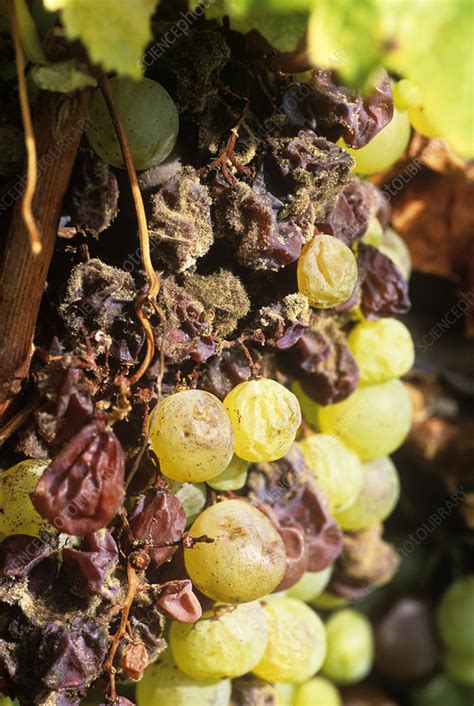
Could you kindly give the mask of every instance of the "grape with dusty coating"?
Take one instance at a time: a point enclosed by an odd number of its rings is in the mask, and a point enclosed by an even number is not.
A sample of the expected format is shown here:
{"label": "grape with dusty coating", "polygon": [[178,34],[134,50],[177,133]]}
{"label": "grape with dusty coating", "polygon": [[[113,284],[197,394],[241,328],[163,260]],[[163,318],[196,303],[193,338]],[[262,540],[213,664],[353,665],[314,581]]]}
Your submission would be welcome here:
{"label": "grape with dusty coating", "polygon": [[382,382],[402,376],[408,372],[413,365],[415,356],[414,345],[410,332],[402,322],[393,318],[382,318],[375,321],[362,321],[353,328],[348,336],[348,345],[357,363],[359,370],[359,384],[368,384]]}
{"label": "grape with dusty coating", "polygon": [[474,657],[474,575],[469,575],[460,578],[450,585],[439,603],[436,616],[439,633],[446,647],[458,652]]}
{"label": "grape with dusty coating", "polygon": [[55,531],[49,523],[39,515],[31,501],[30,494],[34,489],[50,461],[30,459],[21,462],[0,474],[0,532],[6,535],[23,534],[36,536],[43,530]]}
{"label": "grape with dusty coating", "polygon": [[299,445],[304,454],[306,461],[313,471],[316,479],[325,492],[329,502],[329,508],[331,513],[342,511],[351,505],[354,501],[361,489],[363,480],[362,464],[355,452],[345,446],[343,442],[334,436],[322,433],[309,435],[302,440]]}
{"label": "grape with dusty coating", "polygon": [[250,672],[261,659],[266,647],[268,636],[267,622],[264,610],[258,602],[239,605],[216,605],[212,610],[205,612],[200,620],[192,625],[173,621],[170,631],[170,645],[175,662],[182,671],[192,678],[198,680],[215,680],[225,678],[235,678]]}
{"label": "grape with dusty coating", "polygon": [[175,480],[195,483],[205,481],[221,473],[230,463],[234,447],[232,427],[222,402],[212,394],[201,390],[185,390],[165,397],[158,405],[152,416],[150,424],[150,440],[152,448],[160,462],[160,468],[165,475]]}
{"label": "grape with dusty coating", "polygon": [[186,569],[191,579],[198,589],[211,598],[227,603],[246,603],[262,597],[270,593],[277,587],[284,575],[286,566],[286,554],[283,542],[278,532],[266,516],[246,501],[237,499],[224,501],[209,507],[199,516],[190,529],[190,534],[195,537],[207,536],[215,541],[211,543],[199,542],[184,552]]}
{"label": "grape with dusty coating", "polygon": [[363,464],[363,482],[362,487],[353,504],[344,511],[336,514],[335,518],[341,528],[347,531],[359,531],[384,521],[392,512],[400,496],[400,484],[397,470],[390,457],[383,457]]}
{"label": "grape with dusty coating", "polygon": [[301,413],[298,401],[294,394],[278,382],[268,378],[263,378],[256,380],[242,382],[230,391],[224,400],[224,404],[232,424],[235,441],[235,453],[244,460],[254,462],[272,461],[277,460],[286,454],[294,440],[301,421]]}
{"label": "grape with dusty coating", "polygon": [[304,684],[298,687],[294,698],[293,706],[342,706],[342,700],[339,692],[335,686],[329,681],[322,677],[317,677],[308,681]]}
{"label": "grape with dusty coating", "polygon": [[[148,169],[164,161],[171,152],[176,142],[179,128],[179,117],[177,109],[171,97],[163,86],[155,81],[143,77],[139,82],[121,75],[110,79],[110,87],[126,132],[135,167],[140,170]],[[113,122],[101,92],[98,88],[94,93],[89,113],[89,122],[86,132],[89,143],[101,159],[114,166],[124,168],[122,153]]]}
{"label": "grape with dusty coating", "polygon": [[322,670],[325,675],[337,683],[350,684],[361,680],[370,672],[373,661],[373,635],[370,623],[362,613],[348,608],[331,615],[326,624],[327,642],[327,653]]}
{"label": "grape with dusty coating", "polygon": [[287,591],[287,597],[300,600],[306,603],[310,603],[320,595],[324,590],[329,582],[332,571],[332,566],[317,572],[305,572],[299,581]]}
{"label": "grape with dusty coating", "polygon": [[314,237],[312,241],[305,246],[298,261],[297,274],[299,291],[306,296],[312,306],[323,309],[333,307],[346,301],[354,290],[357,280],[357,263],[354,255],[349,247],[333,236],[325,234],[319,234]]}
{"label": "grape with dusty coating", "polygon": [[320,669],[326,654],[326,638],[324,625],[317,614],[301,601],[285,597],[270,602],[265,605],[269,634],[267,646],[263,658],[253,671],[258,676],[269,681],[279,680],[289,683],[300,683],[310,678]]}
{"label": "grape with dusty coating", "polygon": [[207,484],[212,488],[219,491],[232,491],[241,489],[245,484],[246,482],[249,463],[240,458],[236,455],[234,455],[228,467],[219,475],[207,481]]}
{"label": "grape with dusty coating", "polygon": [[322,431],[336,436],[356,452],[363,461],[367,461],[390,454],[400,446],[408,434],[411,423],[412,409],[410,399],[405,387],[399,380],[391,380],[386,382],[358,387],[348,398],[338,403],[319,408],[318,419]]}

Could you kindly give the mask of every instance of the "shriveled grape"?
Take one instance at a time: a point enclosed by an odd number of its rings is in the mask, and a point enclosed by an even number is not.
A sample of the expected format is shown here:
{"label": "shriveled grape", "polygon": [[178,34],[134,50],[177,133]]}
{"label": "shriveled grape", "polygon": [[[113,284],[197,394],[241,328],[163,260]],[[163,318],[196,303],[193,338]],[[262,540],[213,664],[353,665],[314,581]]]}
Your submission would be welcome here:
{"label": "shriveled grape", "polygon": [[30,499],[30,494],[34,489],[38,481],[49,464],[49,461],[30,459],[21,462],[0,474],[0,532],[6,535],[17,534],[25,534],[35,536],[45,529],[54,530],[48,521],[42,518],[36,510]]}
{"label": "shriveled grape", "polygon": [[311,305],[320,308],[329,308],[344,302],[349,298],[355,287],[357,280],[357,263],[354,255],[350,248],[335,237],[325,234],[318,234],[313,240],[304,247],[298,262],[297,274],[298,278],[298,287],[301,293],[307,297]]}
{"label": "shriveled grape", "polygon": [[376,321],[362,321],[351,330],[348,337],[348,345],[357,363],[359,370],[359,384],[366,384],[382,382],[402,376],[410,370],[414,362],[415,353],[413,340],[407,327],[399,320],[392,318],[383,318]]}
{"label": "shriveled grape", "polygon": [[371,625],[367,618],[360,612],[354,610],[346,609],[331,615],[326,624],[327,642],[327,654],[322,668],[322,672],[337,683],[350,684],[361,680],[368,674],[372,666],[373,658],[373,637]]}

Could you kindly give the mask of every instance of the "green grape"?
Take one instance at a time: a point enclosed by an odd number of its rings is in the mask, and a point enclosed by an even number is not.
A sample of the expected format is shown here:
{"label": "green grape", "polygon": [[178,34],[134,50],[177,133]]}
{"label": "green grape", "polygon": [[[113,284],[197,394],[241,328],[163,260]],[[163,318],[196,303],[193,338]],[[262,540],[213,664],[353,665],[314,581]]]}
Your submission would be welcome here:
{"label": "green grape", "polygon": [[321,610],[333,610],[342,608],[348,604],[348,600],[340,596],[324,591],[323,593],[322,593],[311,601],[311,604],[315,607]]}
{"label": "green grape", "polygon": [[400,494],[400,484],[397,470],[390,457],[383,457],[363,464],[363,482],[361,490],[354,502],[348,509],[335,515],[336,520],[343,530],[350,531],[359,531],[384,521],[390,515],[398,501]]}
{"label": "green grape", "polygon": [[294,697],[296,692],[296,687],[294,684],[280,683],[274,683],[275,702],[274,706],[293,706]]}
{"label": "green grape", "polygon": [[440,131],[432,122],[431,118],[426,115],[425,107],[421,106],[416,106],[409,108],[408,113],[411,124],[416,131],[423,136],[432,137],[436,137],[440,135]]}
{"label": "green grape", "polygon": [[260,661],[266,648],[268,633],[265,611],[257,601],[236,606],[217,605],[211,610],[204,613],[201,619],[193,625],[177,622],[171,623],[170,636],[170,645],[175,662],[184,673],[196,680],[216,680],[224,678],[235,678],[250,672]]}
{"label": "green grape", "polygon": [[150,440],[152,448],[159,460],[161,470],[167,477],[183,482],[202,482],[214,477],[221,473],[229,465],[233,452],[233,434],[231,424],[222,402],[212,394],[201,390],[186,390],[167,396],[159,403],[150,420]]}
{"label": "green grape", "polygon": [[359,370],[359,384],[365,384],[382,382],[405,375],[411,368],[414,362],[415,352],[413,340],[409,331],[403,323],[393,318],[383,318],[376,321],[362,321],[353,328],[348,336],[348,345],[357,363]]}
{"label": "green grape", "polygon": [[186,569],[191,579],[198,589],[211,598],[226,603],[246,603],[270,594],[278,585],[282,579],[286,568],[286,552],[281,536],[267,517],[246,501],[237,499],[224,501],[209,507],[199,516],[190,529],[190,533],[195,537],[206,535],[215,540],[211,543],[199,542],[184,551]]}
{"label": "green grape", "polygon": [[469,706],[473,701],[466,701],[461,690],[457,685],[452,683],[444,674],[438,674],[427,683],[413,690],[412,695],[412,702],[413,706]]}
{"label": "green grape", "polygon": [[391,259],[392,261],[398,268],[406,280],[410,279],[411,269],[411,258],[409,250],[404,240],[393,230],[393,229],[388,228],[385,232],[382,244],[378,248],[381,252]]}
{"label": "green grape", "polygon": [[391,380],[381,383],[358,387],[348,398],[341,402],[319,408],[318,417],[321,429],[325,433],[334,435],[355,451],[364,462],[390,454],[402,444],[410,429],[412,412],[411,402],[405,386],[398,380]]}
{"label": "green grape", "polygon": [[363,147],[359,149],[350,149],[341,138],[338,142],[355,160],[354,172],[359,174],[368,175],[386,170],[396,162],[408,146],[410,135],[410,122],[406,111],[400,111],[395,108],[392,120]]}
{"label": "green grape", "polygon": [[146,669],[142,679],[137,683],[136,694],[137,706],[229,706],[231,690],[231,683],[228,679],[215,682],[198,682],[193,680],[178,669],[173,660],[169,650],[165,654],[160,656],[159,662],[151,665]]}
{"label": "green grape", "polygon": [[373,661],[373,637],[371,625],[367,618],[360,612],[345,608],[330,616],[326,624],[327,642],[327,654],[321,671],[336,683],[347,684],[358,682],[367,676],[371,669]]}
{"label": "green grape", "polygon": [[305,245],[298,260],[297,271],[298,287],[300,292],[306,296],[312,306],[325,309],[343,303],[350,297],[356,285],[358,272],[357,262],[353,252],[349,247],[333,236],[325,234],[317,234],[309,243]]}
{"label": "green grape", "polygon": [[342,706],[342,700],[339,692],[333,684],[323,677],[317,677],[308,681],[304,684],[298,687],[294,701],[292,706]]}
{"label": "green grape", "polygon": [[453,650],[448,650],[444,656],[443,661],[444,668],[446,673],[453,681],[470,686],[474,686],[474,656]]}
{"label": "green grape", "polygon": [[440,635],[447,648],[474,657],[474,575],[469,575],[460,578],[451,584],[443,596],[437,609],[437,624]]}
{"label": "green grape", "polygon": [[50,461],[29,459],[21,462],[0,474],[0,532],[6,535],[23,534],[36,536],[43,530],[56,532],[52,526],[38,514],[29,497]]}
{"label": "green grape", "polygon": [[186,516],[186,526],[188,527],[198,516],[202,511],[206,504],[207,498],[207,489],[205,483],[199,483],[195,484],[189,483],[181,483],[177,481],[169,480],[169,489],[171,493],[177,497],[184,509]]}
{"label": "green grape", "polygon": [[377,217],[373,217],[370,221],[368,225],[367,229],[361,239],[363,243],[374,246],[375,247],[379,247],[382,243],[384,235],[384,231],[382,225]]}
{"label": "green grape", "polygon": [[303,390],[299,382],[294,382],[290,387],[298,400],[304,421],[308,424],[315,430],[319,429],[317,417],[317,405]]}
{"label": "green grape", "polygon": [[223,402],[230,418],[234,432],[235,442],[235,453],[244,460],[253,462],[274,461],[285,455],[293,442],[301,422],[301,413],[298,401],[293,393],[276,381],[266,378],[243,382],[230,391]]}
{"label": "green grape", "polygon": [[300,683],[310,678],[320,669],[326,654],[326,638],[324,625],[318,615],[301,601],[284,597],[266,604],[265,609],[269,632],[267,645],[263,658],[253,670],[256,675],[263,679],[270,681],[281,680],[288,683]]}
{"label": "green grape", "polygon": [[249,463],[240,458],[236,455],[234,455],[228,467],[218,476],[207,481],[207,484],[212,488],[219,491],[232,491],[240,489],[245,485],[247,478]]}
{"label": "green grape", "polygon": [[394,84],[392,89],[394,106],[399,110],[406,110],[410,108],[415,108],[420,106],[422,101],[419,86],[414,81],[407,79],[402,79]]}
{"label": "green grape", "polygon": [[[164,161],[171,152],[176,142],[179,128],[179,117],[177,109],[170,95],[160,84],[147,78],[136,81],[128,77],[119,76],[110,79],[110,86],[127,135],[135,167],[140,170],[148,169]],[[120,146],[112,119],[101,92],[98,88],[94,93],[89,113],[89,123],[86,132],[89,143],[95,152],[106,162],[114,166],[125,168]]]}
{"label": "green grape", "polygon": [[327,568],[317,572],[305,572],[301,579],[287,591],[287,596],[307,603],[311,603],[315,599],[323,592],[329,582],[332,571],[332,567],[327,567]]}
{"label": "green grape", "polygon": [[329,502],[330,513],[342,511],[351,505],[357,496],[362,486],[363,478],[362,464],[356,454],[348,448],[336,437],[325,433],[319,433],[306,436],[299,444],[308,464],[311,468],[318,483],[325,492]]}

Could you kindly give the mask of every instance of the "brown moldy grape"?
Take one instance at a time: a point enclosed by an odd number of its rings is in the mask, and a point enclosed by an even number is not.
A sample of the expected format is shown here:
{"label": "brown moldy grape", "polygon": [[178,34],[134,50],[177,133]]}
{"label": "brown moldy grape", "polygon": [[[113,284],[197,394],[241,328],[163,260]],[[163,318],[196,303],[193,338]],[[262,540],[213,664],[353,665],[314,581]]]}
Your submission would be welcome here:
{"label": "brown moldy grape", "polygon": [[361,243],[358,249],[358,263],[362,276],[360,308],[366,319],[373,320],[386,316],[395,316],[407,313],[411,305],[408,292],[408,285],[402,274],[391,259],[375,248]]}

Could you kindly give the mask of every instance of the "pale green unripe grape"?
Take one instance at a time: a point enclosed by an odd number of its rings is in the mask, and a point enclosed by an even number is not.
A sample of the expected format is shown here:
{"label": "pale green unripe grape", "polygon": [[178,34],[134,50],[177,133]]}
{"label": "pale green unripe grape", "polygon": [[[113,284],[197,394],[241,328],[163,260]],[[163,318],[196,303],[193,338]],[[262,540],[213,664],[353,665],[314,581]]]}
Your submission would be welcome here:
{"label": "pale green unripe grape", "polygon": [[299,382],[294,382],[290,387],[297,398],[299,403],[303,419],[308,424],[315,430],[319,430],[317,415],[317,405],[303,390]]}
{"label": "pale green unripe grape", "polygon": [[[127,135],[135,167],[139,170],[148,169],[164,161],[171,152],[176,142],[179,129],[179,117],[177,109],[171,97],[162,85],[146,77],[136,81],[128,77],[119,76],[110,79],[110,86]],[[125,167],[120,146],[109,110],[100,90],[95,89],[89,113],[89,122],[86,133],[89,142],[93,150],[106,162],[116,167]]]}
{"label": "pale green unripe grape", "polygon": [[342,706],[342,701],[341,696],[337,688],[329,681],[322,677],[315,677],[297,688],[293,706]]}
{"label": "pale green unripe grape", "polygon": [[443,664],[445,672],[448,677],[461,684],[470,686],[474,686],[474,656],[453,650],[448,650],[443,657]]}
{"label": "pale green unripe grape", "polygon": [[269,632],[267,645],[263,658],[253,671],[260,678],[270,681],[280,680],[289,683],[298,684],[310,678],[320,669],[326,654],[326,637],[324,625],[318,615],[303,602],[285,597],[265,604],[265,610]]}
{"label": "pale green unripe grape", "polygon": [[180,671],[174,662],[169,649],[165,654],[160,656],[159,662],[151,665],[146,669],[142,678],[138,683],[136,689],[137,706],[229,706],[231,691],[231,680],[223,680],[215,682],[199,682],[192,679]]}
{"label": "pale green unripe grape", "polygon": [[257,602],[238,605],[217,605],[211,610],[204,613],[201,619],[192,625],[174,621],[171,625],[170,634],[170,645],[175,662],[182,671],[192,678],[198,680],[216,680],[224,678],[236,678],[250,672],[262,658],[266,647],[268,636],[267,621],[263,607]]}
{"label": "pale green unripe grape", "polygon": [[367,229],[361,239],[362,242],[366,244],[371,245],[374,247],[379,247],[382,243],[384,235],[384,231],[382,225],[377,217],[373,217],[370,221],[368,225]]}
{"label": "pale green unripe grape", "polygon": [[315,599],[324,591],[329,582],[332,571],[332,566],[317,572],[305,572],[298,582],[287,591],[287,596],[307,603],[311,603]]}
{"label": "pale green unripe grape", "polygon": [[397,470],[390,457],[383,457],[363,464],[363,484],[359,494],[352,505],[343,512],[335,514],[335,518],[341,528],[347,531],[359,531],[384,521],[392,512],[400,496],[400,484]]}
{"label": "pale green unripe grape", "polygon": [[411,80],[407,79],[402,79],[394,84],[392,88],[393,100],[395,107],[399,110],[406,110],[410,108],[415,108],[420,106],[422,102],[421,92],[419,86]]}
{"label": "pale green unripe grape", "polygon": [[325,492],[329,502],[330,513],[339,512],[350,506],[357,496],[362,486],[363,478],[362,464],[356,453],[347,447],[339,439],[332,435],[323,433],[306,436],[299,444],[307,462],[311,468],[318,483]]}
{"label": "pale green unripe grape", "polygon": [[410,277],[412,268],[411,257],[409,250],[403,238],[392,229],[388,228],[385,232],[382,244],[378,248],[381,252],[391,259],[394,264],[398,267],[404,278],[408,281]]}
{"label": "pale green unripe grape", "polygon": [[232,491],[240,489],[245,485],[247,478],[249,463],[235,455],[234,455],[228,467],[218,476],[207,481],[207,484],[212,488],[219,491]]}
{"label": "pale green unripe grape", "polygon": [[340,596],[325,591],[312,600],[311,604],[315,607],[321,610],[327,610],[327,611],[339,609],[344,607],[348,604],[348,600]]}
{"label": "pale green unripe grape", "polygon": [[474,574],[460,578],[450,585],[438,605],[436,617],[439,633],[446,647],[457,652],[461,652],[474,658]]}
{"label": "pale green unripe grape", "polygon": [[398,380],[391,380],[386,382],[358,387],[348,398],[339,403],[319,408],[318,417],[321,430],[326,433],[335,435],[358,454],[363,462],[391,454],[403,443],[410,429],[412,414],[411,402],[405,386]]}
{"label": "pale green unripe grape", "polygon": [[275,706],[293,706],[294,698],[297,688],[294,684],[282,683],[274,683],[275,702]]}
{"label": "pale green unripe grape", "polygon": [[357,363],[359,370],[359,384],[366,384],[382,382],[405,375],[413,365],[415,357],[415,350],[412,337],[408,329],[402,322],[392,318],[384,318],[374,321],[362,321],[353,328],[347,338],[348,345]]}
{"label": "pale green unripe grape", "polygon": [[153,450],[159,460],[161,471],[168,477],[178,481],[196,483],[205,481],[221,473],[228,465],[232,457],[234,444],[231,424],[223,404],[216,396],[202,390],[186,390],[165,397],[158,405],[150,421],[150,442]]}
{"label": "pale green unripe grape", "polygon": [[186,526],[188,527],[197,517],[206,505],[207,497],[207,488],[205,483],[199,483],[195,484],[189,483],[181,483],[177,481],[169,480],[169,488],[170,492],[177,497],[184,509],[186,516]]}
{"label": "pale green unripe grape", "polygon": [[213,599],[225,603],[246,603],[263,597],[273,592],[282,579],[286,568],[286,551],[280,535],[268,518],[261,512],[244,500],[235,499],[222,501],[209,507],[199,516],[190,529],[190,534],[195,537],[206,536],[215,540],[211,543],[198,542],[191,548],[184,550],[185,566],[190,578],[201,592]]}
{"label": "pale green unripe grape", "polygon": [[439,673],[428,682],[413,690],[411,695],[413,706],[470,706],[472,700],[467,701],[460,686],[451,682],[444,674]]}
{"label": "pale green unripe grape", "polygon": [[37,536],[42,530],[49,531],[56,533],[55,529],[44,519],[38,513],[31,502],[30,495],[50,463],[49,461],[30,459],[21,462],[0,474],[0,532],[6,535],[24,534],[33,536]]}
{"label": "pale green unripe grape", "polygon": [[341,138],[338,142],[355,160],[354,172],[359,174],[368,175],[386,170],[396,162],[408,146],[410,135],[410,123],[407,112],[394,108],[392,120],[364,146],[359,149],[350,149]]}
{"label": "pale green unripe grape", "polygon": [[408,113],[411,124],[416,131],[423,136],[432,137],[436,137],[440,135],[440,131],[432,121],[431,117],[427,116],[424,106],[409,107]]}
{"label": "pale green unripe grape", "polygon": [[332,614],[326,623],[327,643],[327,654],[322,669],[322,673],[337,683],[348,684],[357,682],[365,678],[372,668],[374,647],[373,642],[373,635],[371,625],[367,618],[360,612],[349,609],[345,609]]}
{"label": "pale green unripe grape", "polygon": [[333,236],[325,234],[318,234],[308,243],[304,247],[298,260],[297,269],[298,290],[306,296],[312,306],[323,309],[333,307],[346,301],[351,295],[357,283],[358,268],[356,259],[351,249],[341,241]]}
{"label": "pale green unripe grape", "polygon": [[278,382],[268,378],[262,378],[257,380],[242,382],[230,391],[224,400],[224,404],[232,424],[235,441],[235,453],[242,459],[252,462],[274,461],[284,456],[288,451],[295,438],[298,429],[301,423],[301,413],[298,401],[294,394]]}

